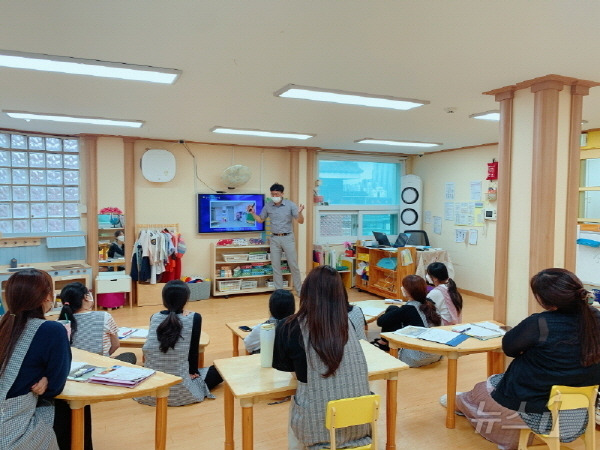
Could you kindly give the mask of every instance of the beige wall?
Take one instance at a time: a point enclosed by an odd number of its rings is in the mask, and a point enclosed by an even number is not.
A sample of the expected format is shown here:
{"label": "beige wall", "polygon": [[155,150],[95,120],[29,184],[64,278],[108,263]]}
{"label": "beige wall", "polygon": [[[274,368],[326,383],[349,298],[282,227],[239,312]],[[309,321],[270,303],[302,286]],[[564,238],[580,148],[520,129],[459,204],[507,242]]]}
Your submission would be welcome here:
{"label": "beige wall", "polygon": [[[135,160],[135,215],[133,219],[136,224],[158,224],[177,223],[187,245],[187,251],[183,259],[183,275],[213,276],[210,264],[210,244],[222,238],[260,237],[260,233],[237,233],[210,235],[197,233],[197,193],[211,193],[215,190],[237,193],[268,193],[268,189],[273,182],[277,181],[286,186],[286,192],[293,200],[296,193],[288,192],[290,168],[290,153],[284,149],[266,149],[223,145],[187,144],[191,155],[182,144],[159,141],[138,140],[134,144]],[[117,168],[123,159],[123,140],[114,138],[102,138],[98,140],[99,206],[111,201],[110,206],[123,207],[123,170]],[[177,167],[174,179],[165,183],[149,182],[143,177],[139,163],[145,151],[152,148],[169,150],[175,157]],[[241,164],[249,166],[253,175],[248,183],[232,191],[228,190],[220,178],[222,171],[232,164]],[[126,220],[132,220],[131,213],[126,211]],[[198,180],[195,175],[194,166],[197,167]],[[119,204],[115,198],[121,199]]]}
{"label": "beige wall", "polygon": [[117,207],[123,211],[125,210],[124,203],[125,203],[124,190],[123,139],[114,137],[100,137],[97,144],[98,148],[97,166],[98,168],[98,200],[97,198],[98,210],[107,207]]}
{"label": "beige wall", "polygon": [[[485,180],[487,173],[487,164],[499,155],[497,145],[428,154],[420,157],[412,157],[412,172],[423,179],[423,212],[431,211],[432,216],[442,216],[442,231],[440,235],[433,233],[433,222],[428,224],[423,222],[423,226],[428,235],[432,246],[447,249],[454,264],[456,284],[460,288],[493,297],[494,259],[496,225],[494,221],[486,221],[484,227],[473,227],[455,226],[453,222],[444,220],[445,184],[451,182],[455,183],[455,202],[468,202],[470,197],[470,181],[482,181],[483,199],[491,182]],[[478,230],[478,240],[477,245],[455,242],[455,228],[466,229],[473,228]],[[485,206],[495,207],[494,203],[489,203],[484,199]]]}

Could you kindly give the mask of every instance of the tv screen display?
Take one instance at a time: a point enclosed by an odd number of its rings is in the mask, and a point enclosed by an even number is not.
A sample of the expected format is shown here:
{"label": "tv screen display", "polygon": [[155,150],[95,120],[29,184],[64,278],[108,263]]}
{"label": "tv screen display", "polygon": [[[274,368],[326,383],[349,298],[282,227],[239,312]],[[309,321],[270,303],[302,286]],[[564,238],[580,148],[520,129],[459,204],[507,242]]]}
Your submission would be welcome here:
{"label": "tv screen display", "polygon": [[248,207],[253,206],[256,213],[260,213],[264,205],[264,194],[198,194],[198,233],[248,232],[259,232],[264,230],[264,223],[257,222],[248,212]]}

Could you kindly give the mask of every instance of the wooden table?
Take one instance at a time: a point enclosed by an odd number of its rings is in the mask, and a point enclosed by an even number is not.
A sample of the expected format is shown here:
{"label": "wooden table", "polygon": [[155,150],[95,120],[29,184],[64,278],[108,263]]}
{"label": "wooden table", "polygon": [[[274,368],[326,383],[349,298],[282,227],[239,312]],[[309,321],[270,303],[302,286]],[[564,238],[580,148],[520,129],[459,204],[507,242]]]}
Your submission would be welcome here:
{"label": "wooden table", "polygon": [[[487,372],[488,376],[504,372],[503,359],[503,353],[498,351],[502,348],[502,337],[485,340],[481,340],[471,337],[455,347],[410,337],[402,336],[389,332],[380,335],[387,340],[391,349],[390,354],[397,357],[399,348],[412,349],[440,355],[444,355],[448,358],[447,379],[447,401],[446,428],[455,428],[455,408],[457,377],[457,366],[458,358],[465,355],[487,352]],[[439,327],[441,329],[450,330],[456,325]]]}
{"label": "wooden table", "polygon": [[[351,304],[360,307],[363,311],[364,316],[365,314],[365,319],[367,323],[370,323],[377,320],[385,311],[391,304],[385,303],[385,300],[365,300],[361,301],[351,302]],[[377,315],[366,314],[363,308],[377,308],[381,310]],[[397,304],[395,306],[401,306],[403,305]]]}
{"label": "wooden table", "polygon": [[[224,412],[225,418],[225,450],[234,450],[234,398],[238,398],[242,409],[242,450],[253,450],[253,405],[259,401],[291,395],[296,391],[297,381],[294,374],[273,369],[260,367],[260,355],[245,356],[214,360],[214,364],[224,380],[225,384]],[[395,440],[397,407],[397,381],[399,372],[408,368],[406,364],[378,349],[365,341],[360,340],[367,361],[369,376],[369,380],[387,379],[386,394],[386,419],[387,439],[386,450],[396,450]]]}
{"label": "wooden table", "polygon": [[[94,403],[144,396],[153,396],[157,398],[156,407],[155,432],[155,449],[162,450],[166,449],[167,419],[167,399],[170,387],[181,382],[182,378],[157,371],[154,375],[133,388],[118,387],[92,383],[80,382],[68,380],[64,389],[57,398],[62,399],[68,402],[72,411],[71,426],[71,450],[82,450],[84,446],[84,406]],[[82,362],[101,367],[109,367],[117,363],[114,359],[87,352],[76,348],[72,348],[73,361]],[[140,367],[119,361],[119,365],[134,367]],[[136,446],[132,441],[131,446]]]}
{"label": "wooden table", "polygon": [[[239,329],[240,326],[247,326],[252,327],[258,324],[261,324],[267,321],[268,319],[263,317],[258,319],[244,320],[243,321],[226,323],[226,326],[231,330],[232,334],[232,356],[239,356],[239,341],[242,340],[243,341],[245,337],[249,335],[250,331],[244,331]],[[246,352],[244,353],[247,355],[250,353]]]}
{"label": "wooden table", "polygon": [[[205,348],[209,345],[210,341],[210,336],[202,330],[201,332],[198,351],[198,368],[204,368],[204,356]],[[142,348],[145,342],[146,342],[146,338],[136,337],[128,337],[130,338],[119,339],[120,347],[137,348]],[[141,326],[137,327],[130,327],[128,328],[144,329],[148,330],[149,326]]]}

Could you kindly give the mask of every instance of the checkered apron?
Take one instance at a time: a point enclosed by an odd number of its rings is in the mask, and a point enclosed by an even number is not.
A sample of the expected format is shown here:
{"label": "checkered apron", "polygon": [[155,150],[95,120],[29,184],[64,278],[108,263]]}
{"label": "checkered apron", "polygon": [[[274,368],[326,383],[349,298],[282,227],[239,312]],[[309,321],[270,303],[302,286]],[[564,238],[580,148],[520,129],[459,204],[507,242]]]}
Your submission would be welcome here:
{"label": "checkered apron", "polygon": [[[325,426],[325,416],[327,403],[331,400],[361,396],[370,394],[367,363],[358,338],[353,326],[349,319],[349,337],[344,349],[344,354],[340,365],[335,374],[327,378],[320,376],[328,370],[312,346],[308,346],[308,332],[304,322],[300,323],[307,359],[307,383],[298,382],[298,387],[291,406],[291,426],[297,439],[311,450],[315,450],[329,447],[329,432]],[[369,425],[360,425],[336,430],[337,447],[348,446],[364,446],[371,442]]]}
{"label": "checkered apron", "polygon": [[92,312],[78,313],[74,315],[77,322],[77,331],[74,333],[72,345],[73,347],[93,353],[105,356],[103,350],[103,342],[105,315],[104,311],[90,311]]}
{"label": "checkered apron", "polygon": [[351,310],[347,313],[350,321],[353,325],[357,335],[358,339],[366,340],[365,323],[366,325],[365,318],[363,312],[361,308],[357,306],[353,306]]}
{"label": "checkered apron", "polygon": [[38,329],[45,320],[39,319],[29,319],[23,332],[14,349],[4,372],[0,377],[0,438],[0,449],[13,450],[59,450],[53,429],[54,407],[48,401],[40,399],[33,392],[20,396],[7,399],[6,395],[17,377],[26,354]]}
{"label": "checkered apron", "polygon": [[[432,354],[417,350],[400,348],[398,355],[398,359],[412,367],[421,367],[443,359],[441,355]],[[425,315],[420,308],[420,304],[418,301],[412,300],[406,304],[415,307],[425,327],[429,327],[430,326]]]}
{"label": "checkered apron", "polygon": [[[168,406],[180,406],[203,401],[206,397],[215,398],[210,392],[204,380],[208,369],[199,370],[200,377],[194,379],[190,379],[188,358],[192,331],[194,314],[185,315],[181,314],[177,315],[183,324],[180,338],[173,349],[169,348],[165,354],[160,349],[160,344],[157,338],[156,329],[166,318],[164,314],[156,313],[151,318],[148,337],[143,347],[143,352],[145,359],[145,367],[171,374],[182,378],[183,382],[171,387],[168,398]],[[135,398],[139,403],[154,406],[156,402],[154,397]]]}

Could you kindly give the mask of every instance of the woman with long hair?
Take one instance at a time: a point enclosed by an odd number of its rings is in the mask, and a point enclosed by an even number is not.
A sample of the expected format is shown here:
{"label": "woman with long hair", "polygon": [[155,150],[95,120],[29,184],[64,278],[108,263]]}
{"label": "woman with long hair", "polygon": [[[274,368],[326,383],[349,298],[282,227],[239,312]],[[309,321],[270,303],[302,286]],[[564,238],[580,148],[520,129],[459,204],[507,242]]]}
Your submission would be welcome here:
{"label": "woman with long hair", "polygon": [[[205,397],[216,398],[209,392],[212,388],[221,383],[222,379],[214,367],[198,369],[198,349],[201,332],[202,319],[200,314],[184,309],[190,297],[190,291],[188,285],[180,280],[172,280],[165,284],[162,291],[163,306],[167,309],[154,314],[151,318],[148,337],[143,347],[146,367],[181,377],[183,382],[170,388],[168,399],[168,406],[182,406],[203,401]],[[155,405],[155,397],[135,398],[138,402],[149,405]]]}
{"label": "woman with long hair", "polygon": [[447,267],[442,262],[435,262],[428,265],[426,277],[428,283],[433,284],[434,289],[429,292],[427,296],[435,305],[438,312],[442,320],[442,325],[452,325],[461,323],[462,317],[463,299],[453,279],[449,277]]}
{"label": "woman with long hair", "polygon": [[[403,298],[408,302],[400,307],[392,305],[387,308],[383,315],[378,318],[377,325],[381,327],[382,332],[391,332],[409,326],[429,327],[441,325],[441,318],[437,311],[433,302],[427,298],[427,288],[425,280],[421,277],[417,275],[409,275],[402,280],[402,285],[401,289]],[[419,351],[407,349],[400,349],[398,358],[412,367],[418,367],[430,364],[441,359],[440,355],[431,354]]]}
{"label": "woman with long hair", "polygon": [[[279,370],[295,373],[298,382],[297,391],[292,401],[290,415],[289,448],[300,448],[321,449],[329,446],[329,433],[325,427],[325,412],[328,401],[344,398],[369,395],[368,370],[355,325],[349,320],[347,294],[339,273],[330,266],[317,266],[307,276],[300,291],[300,306],[298,312],[278,324],[276,331],[273,360],[273,367]],[[368,424],[339,430],[338,445],[351,446],[367,445],[371,440]]]}
{"label": "woman with long hair", "polygon": [[261,325],[267,323],[275,324],[291,315],[295,312],[295,302],[294,295],[289,290],[281,289],[276,289],[271,295],[269,299],[269,307],[270,317],[266,322],[253,326],[251,332],[244,339],[244,343],[247,353],[260,353],[260,333]]}
{"label": "woman with long hair", "polygon": [[[63,305],[58,320],[69,320],[71,329],[71,343],[73,347],[105,356],[111,356],[120,346],[118,335],[118,327],[112,316],[107,311],[94,311],[94,299],[92,294],[84,284],[77,282],[73,282],[63,287],[59,296]],[[135,364],[137,359],[133,352],[128,352],[116,356],[119,360]]]}
{"label": "woman with long hair", "polygon": [[52,279],[48,273],[35,269],[25,269],[15,273],[7,280],[3,297],[7,310],[0,320],[0,399],[0,449],[58,449],[57,438],[53,430],[54,414],[54,407],[49,401],[63,390],[70,367],[71,355],[66,329],[61,323],[45,320],[44,315],[53,307],[54,295]]}
{"label": "woman with long hair", "polygon": [[[494,375],[485,382],[478,383],[473,390],[457,396],[456,409],[466,415],[473,424],[493,418],[495,423],[478,430],[483,436],[505,449],[517,449],[519,432],[517,425],[524,426],[523,422],[536,433],[545,434],[550,430],[553,420],[546,405],[553,385],[584,386],[600,384],[600,313],[587,302],[590,295],[576,275],[562,268],[551,268],[543,270],[531,278],[530,287],[538,303],[544,308],[543,312],[529,316],[505,334],[502,343],[503,351],[513,359],[504,374]],[[588,423],[593,424],[594,418],[587,417],[587,409],[559,411],[561,442],[571,442],[584,432]],[[481,402],[485,403],[485,409],[480,407]]]}

